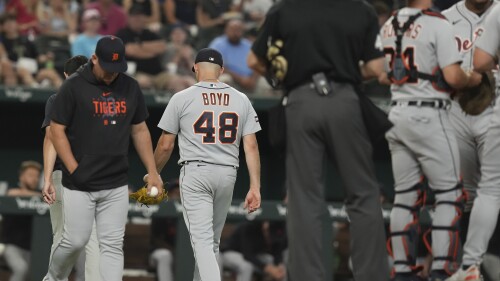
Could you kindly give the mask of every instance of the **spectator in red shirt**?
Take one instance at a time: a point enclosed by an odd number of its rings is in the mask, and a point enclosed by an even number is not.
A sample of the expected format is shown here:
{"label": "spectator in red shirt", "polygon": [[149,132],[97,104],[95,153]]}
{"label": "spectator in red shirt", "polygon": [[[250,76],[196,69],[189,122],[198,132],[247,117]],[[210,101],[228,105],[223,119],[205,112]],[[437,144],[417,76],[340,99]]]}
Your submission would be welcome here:
{"label": "spectator in red shirt", "polygon": [[32,33],[34,35],[40,32],[39,26],[39,22],[37,17],[37,13],[40,8],[41,10],[42,1],[34,0],[10,0],[7,5],[6,9],[7,13],[15,15],[19,30],[22,35],[27,35]]}
{"label": "spectator in red shirt", "polygon": [[99,34],[104,35],[116,35],[117,31],[121,29],[126,27],[127,23],[127,17],[125,12],[122,7],[118,5],[112,0],[99,0],[94,2],[89,3],[86,8],[89,9],[97,9],[101,16],[102,21],[101,28],[99,31]]}

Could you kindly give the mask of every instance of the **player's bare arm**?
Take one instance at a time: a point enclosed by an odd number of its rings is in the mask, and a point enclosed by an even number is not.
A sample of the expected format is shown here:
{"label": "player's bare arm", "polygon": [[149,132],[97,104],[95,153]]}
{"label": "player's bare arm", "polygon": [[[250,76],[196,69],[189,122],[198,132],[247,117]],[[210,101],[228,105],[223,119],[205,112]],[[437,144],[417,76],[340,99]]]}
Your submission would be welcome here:
{"label": "player's bare arm", "polygon": [[385,58],[383,57],[379,57],[381,58],[374,59],[364,63],[360,66],[361,73],[364,80],[366,80],[376,78],[378,79],[380,76],[384,71],[384,66]]}
{"label": "player's bare arm", "polygon": [[267,68],[266,70],[266,65],[264,61],[255,55],[255,53],[251,50],[247,58],[247,63],[249,67],[258,73],[262,75],[265,75]]}
{"label": "player's bare arm", "polygon": [[496,58],[487,52],[478,47],[477,46],[474,50],[473,65],[475,70],[481,73],[495,68],[496,64],[497,58]]}
{"label": "player's bare arm", "polygon": [[255,134],[251,134],[243,136],[243,143],[246,160],[246,163],[248,168],[250,180],[250,188],[245,200],[245,207],[249,213],[253,212],[259,208],[261,203],[260,186],[260,158],[257,140]]}
{"label": "player's bare arm", "polygon": [[43,167],[44,175],[44,183],[42,191],[44,201],[49,204],[54,203],[56,199],[56,195],[55,190],[52,179],[52,174],[57,155],[55,148],[51,140],[51,134],[50,125],[45,128],[46,133],[44,138],[43,149],[43,159],[44,169]]}
{"label": "player's bare arm", "polygon": [[467,87],[472,87],[478,85],[481,81],[482,78],[480,74],[474,71],[466,73],[460,66],[460,64],[456,63],[447,66],[442,69],[444,77],[446,81],[452,88],[457,89],[461,89]]}
{"label": "player's bare arm", "polygon": [[70,173],[74,172],[78,166],[78,162],[77,162],[71,149],[71,147],[65,131],[66,127],[65,125],[59,124],[51,120],[50,128],[51,132],[50,134],[51,140],[54,146],[57,153]]}
{"label": "player's bare arm", "polygon": [[131,134],[132,139],[136,150],[143,163],[147,170],[149,176],[147,182],[148,189],[148,193],[150,192],[152,187],[155,186],[158,188],[159,192],[157,197],[162,195],[163,189],[163,183],[159,173],[156,172],[155,160],[154,160],[152,144],[150,133],[145,122],[144,121],[138,124],[132,125]]}
{"label": "player's bare arm", "polygon": [[157,172],[160,173],[170,158],[171,155],[174,148],[175,143],[176,135],[163,131],[162,135],[161,135],[154,152],[154,156]]}

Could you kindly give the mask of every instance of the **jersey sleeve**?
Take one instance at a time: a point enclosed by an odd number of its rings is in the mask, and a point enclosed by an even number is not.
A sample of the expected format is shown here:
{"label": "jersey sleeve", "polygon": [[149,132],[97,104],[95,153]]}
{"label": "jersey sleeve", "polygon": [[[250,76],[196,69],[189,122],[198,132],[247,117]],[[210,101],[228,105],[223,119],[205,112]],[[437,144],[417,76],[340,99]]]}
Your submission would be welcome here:
{"label": "jersey sleeve", "polygon": [[476,42],[476,47],[480,48],[492,56],[495,57],[500,46],[500,5],[496,5],[491,12],[487,17],[484,26],[484,31],[480,35]]}
{"label": "jersey sleeve", "polygon": [[41,128],[43,130],[50,125],[51,117],[51,113],[56,95],[54,94],[55,95],[51,95],[48,99],[45,106],[45,115]]}
{"label": "jersey sleeve", "polygon": [[260,125],[258,116],[256,112],[251,104],[250,100],[246,97],[247,109],[245,118],[245,122],[242,126],[242,136],[243,136],[255,133],[261,130],[261,126]]}
{"label": "jersey sleeve", "polygon": [[66,80],[62,85],[54,101],[52,111],[50,114],[51,120],[59,124],[67,126],[71,124],[74,114],[76,107],[76,100],[70,84],[70,80]]}
{"label": "jersey sleeve", "polygon": [[137,93],[137,106],[134,115],[132,119],[132,124],[138,124],[144,121],[149,117],[149,113],[146,105],[145,102],[144,96],[139,86],[137,84],[136,89]]}
{"label": "jersey sleeve", "polygon": [[383,56],[383,52],[381,50],[381,38],[379,34],[380,29],[377,16],[375,11],[372,7],[368,7],[368,20],[367,31],[366,33],[363,53],[361,59],[365,62],[375,59],[381,58]]}
{"label": "jersey sleeve", "polygon": [[178,134],[180,127],[180,113],[181,115],[178,94],[172,97],[167,106],[159,122],[158,127],[164,131],[174,134]]}
{"label": "jersey sleeve", "polygon": [[452,25],[448,21],[441,19],[436,19],[441,24],[435,27],[435,36],[437,61],[439,66],[441,69],[452,64],[460,63],[462,59],[455,40]]}

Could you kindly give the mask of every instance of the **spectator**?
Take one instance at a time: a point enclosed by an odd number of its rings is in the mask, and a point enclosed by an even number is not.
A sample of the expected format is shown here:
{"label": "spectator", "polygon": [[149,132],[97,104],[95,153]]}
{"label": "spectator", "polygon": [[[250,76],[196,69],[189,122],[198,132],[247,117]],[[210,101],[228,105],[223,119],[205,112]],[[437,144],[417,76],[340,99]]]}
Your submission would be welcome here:
{"label": "spectator", "polygon": [[166,17],[167,24],[182,24],[190,26],[196,26],[197,22],[196,18],[196,14],[197,0],[165,0],[164,5],[164,13]]}
{"label": "spectator", "polygon": [[[6,245],[4,255],[5,260],[12,272],[9,281],[22,281],[27,280],[30,264],[31,237],[32,231],[32,215],[3,215],[3,225],[2,230],[3,241]],[[41,164],[35,161],[25,161],[21,163],[19,171],[19,187],[8,189],[7,196],[13,197],[40,196],[41,194],[37,189],[39,185],[40,176],[42,168]]]}
{"label": "spectator", "polygon": [[34,0],[10,0],[7,5],[6,9],[9,14],[15,15],[18,24],[19,32],[23,35],[30,35],[30,39],[34,41],[34,36],[40,32],[40,27],[39,22],[37,16],[39,10],[41,9],[42,1]]}
{"label": "spectator", "polygon": [[259,26],[263,21],[267,12],[273,4],[273,0],[233,0],[233,4],[236,10],[243,13],[245,20],[250,23],[248,27],[252,27]]}
{"label": "spectator", "polygon": [[125,45],[126,57],[128,62],[136,63],[136,69],[137,73],[135,77],[142,88],[153,88],[159,90],[172,90],[176,92],[191,86],[175,75],[166,72],[161,63],[162,57],[165,53],[166,49],[166,42],[161,39],[158,35],[146,29],[146,15],[140,6],[133,6],[129,12],[128,26],[117,33],[117,37],[121,38]]}
{"label": "spectator", "polygon": [[158,0],[123,0],[123,7],[125,11],[129,11],[132,6],[137,6],[141,7],[147,16],[146,21],[149,29],[156,32],[161,28],[160,19],[160,5]]}
{"label": "spectator", "polygon": [[77,11],[78,7],[75,2],[70,2],[67,0],[49,0],[49,5],[44,7],[41,10],[39,16],[39,20],[41,24],[41,31],[43,35],[59,37],[66,38],[70,35],[76,33],[77,17]]}
{"label": "spectator", "polygon": [[254,91],[260,77],[256,72],[249,68],[246,62],[246,58],[250,52],[251,46],[251,42],[247,39],[243,38],[244,30],[244,25],[242,21],[238,19],[232,19],[226,24],[225,35],[222,35],[216,38],[211,42],[209,47],[220,51],[223,56],[224,62],[224,73],[228,74],[230,78],[229,80],[222,78],[223,81],[230,84],[235,84],[235,87],[248,92]]}
{"label": "spectator", "polygon": [[115,3],[111,0],[96,0],[98,1],[89,3],[86,7],[88,9],[97,9],[101,16],[101,27],[98,34],[105,35],[116,35],[116,32],[121,29],[126,27],[127,23],[127,16],[124,11],[122,7]]}
{"label": "spectator", "polygon": [[207,47],[210,42],[216,37],[223,33],[225,20],[232,15],[228,12],[230,12],[232,5],[232,0],[200,0],[196,9],[196,21],[199,28],[199,32],[196,44],[196,49],[201,49]]}
{"label": "spectator", "polygon": [[[53,67],[53,54],[49,53],[45,54],[38,54],[34,44],[25,36],[19,35],[18,26],[15,16],[11,15],[6,15],[2,20],[2,42],[7,53],[8,59],[2,61],[2,72],[4,84],[8,86],[14,86],[18,84],[18,77],[23,85],[37,87],[39,82],[47,83],[55,87],[59,87],[62,83],[62,80]],[[39,69],[35,79],[32,74]]]}
{"label": "spectator", "polygon": [[[172,269],[174,257],[173,252],[175,248],[176,228],[177,223],[175,218],[157,218],[153,217],[151,224],[151,253],[149,259],[150,266],[156,269],[156,276],[158,281],[174,281]],[[176,180],[168,186],[168,192],[169,200],[180,201],[179,181]]]}
{"label": "spectator", "polygon": [[221,257],[222,262],[224,267],[237,272],[237,281],[251,281],[254,271],[276,281],[286,280],[286,273],[284,260],[287,246],[286,230],[283,222],[255,221],[251,222],[245,222],[239,225],[229,239]]}
{"label": "spectator", "polygon": [[176,73],[182,76],[191,77],[193,85],[195,81],[192,77],[192,67],[194,63],[195,52],[191,45],[187,44],[188,33],[182,26],[178,25],[171,30],[170,35],[170,41],[167,45],[167,48],[165,58],[165,63],[168,67],[170,72]]}
{"label": "spectator", "polygon": [[373,3],[373,6],[377,14],[378,18],[379,26],[383,26],[387,20],[388,20],[391,15],[391,11],[388,5],[384,2],[380,0],[378,0]]}
{"label": "spectator", "polygon": [[72,56],[81,55],[89,57],[95,52],[95,48],[98,40],[102,37],[98,32],[101,26],[101,19],[99,11],[95,9],[89,9],[84,11],[82,18],[82,22],[83,32],[78,35],[75,39],[72,44],[71,49]]}

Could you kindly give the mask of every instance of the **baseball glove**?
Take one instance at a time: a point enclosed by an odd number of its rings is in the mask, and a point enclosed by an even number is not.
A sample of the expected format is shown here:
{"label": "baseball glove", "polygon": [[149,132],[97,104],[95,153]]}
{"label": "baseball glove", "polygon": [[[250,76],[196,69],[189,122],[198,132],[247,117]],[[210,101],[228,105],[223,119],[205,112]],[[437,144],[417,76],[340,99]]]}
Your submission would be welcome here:
{"label": "baseball glove", "polygon": [[459,103],[463,111],[469,115],[473,115],[473,116],[481,114],[492,102],[495,98],[495,79],[492,72],[489,71],[482,74],[482,79],[481,83],[477,86],[460,90],[456,94]]}
{"label": "baseball glove", "polygon": [[130,198],[135,200],[143,205],[153,205],[158,204],[165,200],[169,200],[168,199],[167,193],[163,187],[162,186],[163,192],[161,195],[154,197],[150,197],[147,193],[147,184],[144,185],[144,186],[137,191],[129,195]]}

